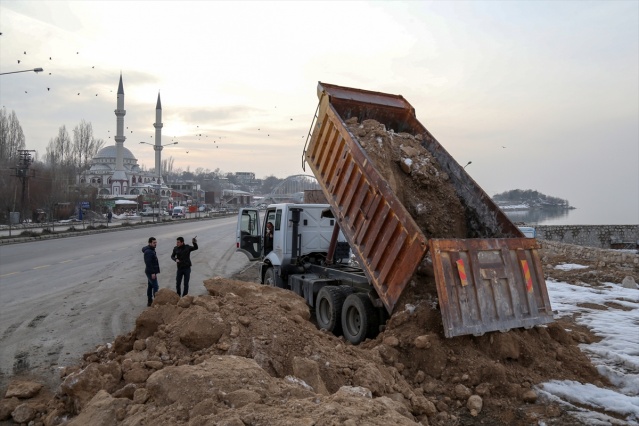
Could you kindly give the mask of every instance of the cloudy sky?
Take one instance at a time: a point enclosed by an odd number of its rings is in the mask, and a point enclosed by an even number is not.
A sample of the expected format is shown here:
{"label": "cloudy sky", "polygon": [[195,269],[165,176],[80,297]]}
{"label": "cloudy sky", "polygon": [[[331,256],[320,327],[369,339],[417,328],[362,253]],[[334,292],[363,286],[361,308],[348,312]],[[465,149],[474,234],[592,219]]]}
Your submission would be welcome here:
{"label": "cloudy sky", "polygon": [[113,145],[117,84],[121,72],[124,78],[126,145],[146,168],[154,168],[153,148],[138,142],[153,142],[156,98],[160,91],[163,110],[163,142],[180,141],[177,146],[164,149],[163,158],[174,156],[174,167],[193,170],[200,167],[227,172],[252,171],[259,177],[302,174],[302,150],[317,104],[317,81],[402,95],[415,107],[418,118],[462,166],[472,160],[466,171],[491,195],[511,189],[532,189],[568,200],[580,209],[603,209],[611,215],[610,223],[639,223],[639,1],[363,2],[176,2],[129,1],[53,2],[1,0],[0,7],[0,73],[42,67],[44,73],[22,73],[0,76],[0,106],[16,113],[24,131],[28,149],[36,149],[41,157],[62,124],[70,131],[83,119],[93,124],[94,135]]}

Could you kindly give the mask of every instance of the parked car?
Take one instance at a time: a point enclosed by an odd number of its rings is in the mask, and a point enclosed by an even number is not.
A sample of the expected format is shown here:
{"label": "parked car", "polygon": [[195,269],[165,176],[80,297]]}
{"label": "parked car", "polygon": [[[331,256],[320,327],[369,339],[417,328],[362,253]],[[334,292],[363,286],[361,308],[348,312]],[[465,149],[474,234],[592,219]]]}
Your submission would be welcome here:
{"label": "parked car", "polygon": [[144,209],[138,214],[141,216],[158,216],[161,214],[161,210],[158,208],[152,208],[148,207]]}

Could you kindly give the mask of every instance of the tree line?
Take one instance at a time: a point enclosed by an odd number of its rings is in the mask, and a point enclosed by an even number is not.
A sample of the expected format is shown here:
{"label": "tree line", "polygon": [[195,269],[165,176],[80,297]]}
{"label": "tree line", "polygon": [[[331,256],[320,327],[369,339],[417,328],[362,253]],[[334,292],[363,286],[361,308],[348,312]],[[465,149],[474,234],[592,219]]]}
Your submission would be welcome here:
{"label": "tree line", "polygon": [[534,190],[527,190],[515,189],[494,195],[492,198],[495,202],[506,202],[520,204],[526,204],[532,207],[555,207],[570,208],[570,204],[568,200],[556,197],[549,196]]}
{"label": "tree line", "polygon": [[[31,158],[26,176],[18,177],[21,150],[27,150],[24,133],[15,112],[1,108],[0,113],[0,223],[7,223],[9,212],[21,212],[21,220],[30,219],[34,210],[43,209],[49,217],[67,218],[79,201],[89,201],[93,207],[97,199],[97,189],[91,186],[77,184],[79,174],[89,169],[91,160],[104,145],[106,141],[94,137],[91,123],[83,120],[69,132],[65,124],[60,127],[57,134],[49,140],[43,156],[29,154]],[[198,168],[192,172],[189,167],[185,169],[175,167],[173,156],[162,160],[162,175],[166,182],[195,181],[206,191],[219,191],[223,189],[238,189],[259,194],[269,193],[283,180],[272,175],[251,184],[238,180],[235,173],[225,173],[218,168],[214,170]],[[25,191],[25,205],[21,205],[23,198],[22,192]],[[27,185],[23,185],[23,179],[27,179]],[[156,171],[152,167],[149,172]],[[147,170],[141,165],[141,170]]]}
{"label": "tree line", "polygon": [[15,112],[1,108],[0,113],[0,216],[5,224],[9,211],[21,212],[21,219],[31,218],[31,214],[34,209],[45,209],[53,211],[56,204],[72,204],[82,197],[96,198],[97,194],[90,193],[80,194],[75,187],[76,177],[90,166],[90,161],[104,144],[104,139],[94,138],[92,124],[82,119],[69,134],[65,125],[60,127],[56,136],[50,139],[43,158],[36,152],[21,156],[21,151],[27,150],[24,133]]}

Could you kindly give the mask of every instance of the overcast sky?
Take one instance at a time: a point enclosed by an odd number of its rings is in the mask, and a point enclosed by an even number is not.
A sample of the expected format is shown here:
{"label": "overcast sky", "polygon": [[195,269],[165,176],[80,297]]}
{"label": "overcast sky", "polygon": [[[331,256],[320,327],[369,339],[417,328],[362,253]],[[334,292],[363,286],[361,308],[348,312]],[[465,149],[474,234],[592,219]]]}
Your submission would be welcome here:
{"label": "overcast sky", "polygon": [[154,168],[153,148],[139,141],[153,142],[156,98],[160,91],[163,109],[163,143],[179,140],[179,145],[163,149],[163,159],[173,155],[175,169],[218,168],[225,172],[252,171],[259,177],[302,174],[302,150],[317,104],[317,81],[402,95],[415,107],[418,118],[462,166],[472,160],[466,170],[490,195],[512,189],[532,189],[567,200],[579,208],[604,208],[622,217],[611,222],[639,224],[639,1],[361,2],[172,2],[132,1],[50,2],[1,0],[0,9],[0,73],[40,67],[45,71],[0,76],[0,106],[16,113],[25,133],[27,147],[43,155],[47,144],[64,124],[69,132],[83,119],[93,124],[94,135],[113,145],[117,85],[121,71],[124,81],[127,136],[125,144],[146,168]]}

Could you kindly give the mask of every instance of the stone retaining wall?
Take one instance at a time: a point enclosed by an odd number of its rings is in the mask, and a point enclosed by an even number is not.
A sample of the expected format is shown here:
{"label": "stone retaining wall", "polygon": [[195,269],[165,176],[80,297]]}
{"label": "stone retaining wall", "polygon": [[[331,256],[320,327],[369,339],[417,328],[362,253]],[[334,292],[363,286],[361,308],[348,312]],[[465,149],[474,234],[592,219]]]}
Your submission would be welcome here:
{"label": "stone retaining wall", "polygon": [[603,249],[564,243],[547,240],[540,240],[542,247],[540,252],[542,255],[545,253],[565,255],[569,259],[576,261],[583,260],[587,260],[597,262],[597,264],[603,266],[611,264],[617,264],[639,268],[639,254],[630,250],[619,250]]}
{"label": "stone retaining wall", "polygon": [[594,247],[606,249],[613,248],[623,248],[636,249],[639,242],[639,225],[539,225],[535,227],[536,231],[536,238],[540,240],[551,241],[555,241],[582,246]]}

